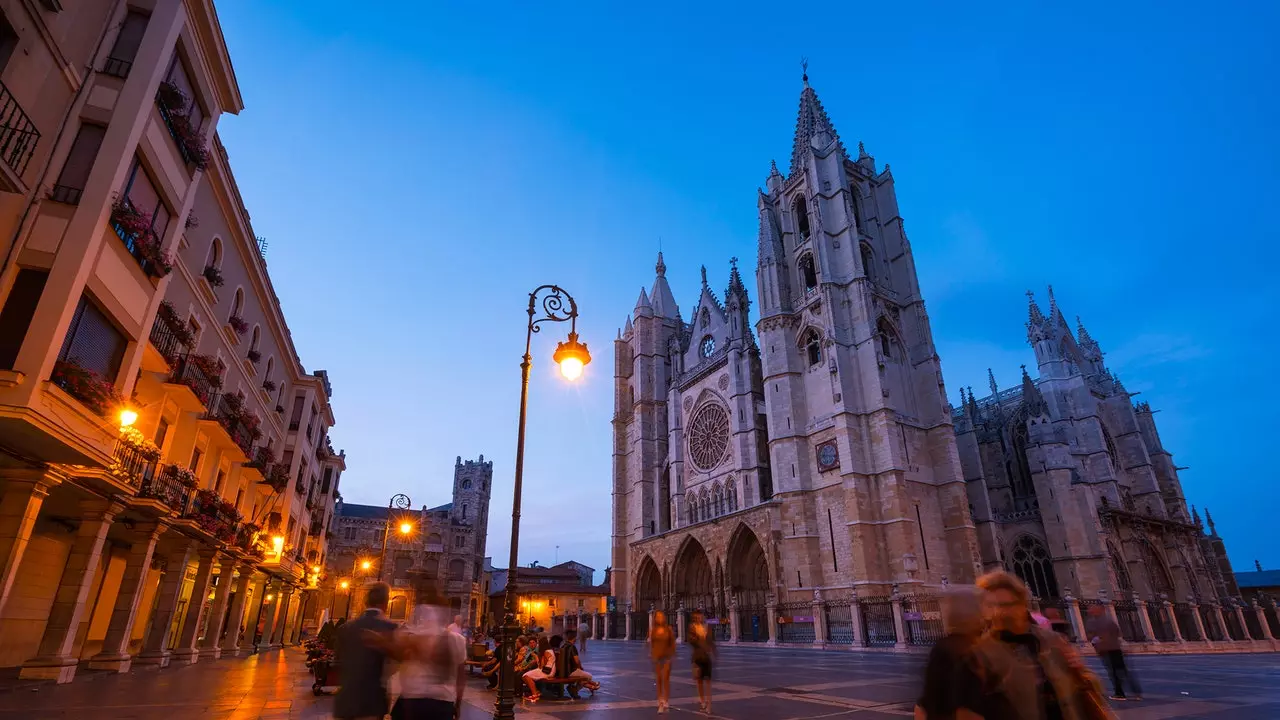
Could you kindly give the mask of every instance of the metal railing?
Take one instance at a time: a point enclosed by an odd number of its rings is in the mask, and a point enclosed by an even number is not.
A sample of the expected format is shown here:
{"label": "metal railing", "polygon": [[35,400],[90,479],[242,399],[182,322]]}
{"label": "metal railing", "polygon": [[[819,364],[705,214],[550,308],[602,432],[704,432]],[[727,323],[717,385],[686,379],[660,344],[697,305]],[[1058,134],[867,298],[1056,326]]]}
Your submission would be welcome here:
{"label": "metal railing", "polygon": [[1172,627],[1166,614],[1163,602],[1155,601],[1147,603],[1148,616],[1152,629],[1153,639],[1159,642],[1174,642],[1175,638]]}
{"label": "metal railing", "polygon": [[893,615],[894,611],[891,598],[859,599],[859,605],[862,617],[863,644],[870,647],[877,647],[894,646],[897,642],[897,634]]}
{"label": "metal railing", "polygon": [[1138,614],[1137,604],[1132,601],[1116,601],[1113,605],[1119,627],[1123,639],[1128,642],[1142,642],[1146,640]]}
{"label": "metal railing", "polygon": [[156,461],[147,457],[147,453],[143,449],[129,443],[122,438],[117,440],[113,453],[114,467],[118,470],[117,477],[122,477],[135,487],[139,487],[143,482],[152,478],[155,474]]}
{"label": "metal railing", "polygon": [[810,644],[816,641],[815,626],[815,619],[813,615],[813,604],[802,602],[777,603],[776,611],[778,634],[777,642],[790,643]]}
{"label": "metal railing", "polygon": [[243,451],[246,456],[253,457],[253,439],[249,428],[243,421],[224,392],[215,399],[206,417],[218,422],[228,434],[234,443]]}
{"label": "metal railing", "polygon": [[152,327],[149,337],[150,341],[170,365],[176,361],[181,353],[186,348],[170,321],[162,315],[158,313]]}
{"label": "metal railing", "polygon": [[204,406],[208,408],[215,396],[215,392],[222,382],[210,377],[188,353],[179,358],[177,366],[171,374],[170,379],[171,383],[184,385],[190,388]]}
{"label": "metal railing", "polygon": [[139,497],[159,500],[167,505],[172,509],[180,513],[185,510],[193,490],[177,479],[178,466],[174,465],[168,465],[159,473],[154,474],[142,482],[138,492]]}
{"label": "metal railing", "polygon": [[852,645],[855,640],[855,631],[852,612],[853,599],[847,598],[833,598],[823,602],[824,622],[826,633],[826,641],[833,644]]}
{"label": "metal railing", "polygon": [[903,625],[906,636],[905,640],[908,644],[930,646],[942,638],[944,634],[939,598],[932,596],[904,595],[901,599],[903,614]]}
{"label": "metal railing", "polygon": [[0,81],[0,158],[19,176],[24,173],[34,153],[35,148],[41,135],[33,122],[4,84]]}

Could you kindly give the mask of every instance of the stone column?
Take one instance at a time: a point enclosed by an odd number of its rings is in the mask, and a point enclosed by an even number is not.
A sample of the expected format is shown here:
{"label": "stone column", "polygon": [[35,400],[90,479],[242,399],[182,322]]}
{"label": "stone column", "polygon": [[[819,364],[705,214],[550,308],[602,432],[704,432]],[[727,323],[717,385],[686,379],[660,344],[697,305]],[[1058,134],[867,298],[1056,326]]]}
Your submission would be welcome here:
{"label": "stone column", "polygon": [[[283,596],[283,583],[277,580],[273,587],[269,585],[264,588],[264,592],[262,609],[263,613],[261,639],[259,643],[259,649],[274,649],[280,646],[274,644],[274,632],[276,625],[276,619],[280,612]],[[274,595],[270,601],[265,600],[267,595]]]}
{"label": "stone column", "polygon": [[1232,601],[1232,609],[1236,616],[1245,641],[1254,640],[1245,621],[1242,604],[1237,601]]}
{"label": "stone column", "polygon": [[593,639],[606,640],[608,639],[607,625],[605,623],[605,615],[601,613],[595,613],[594,618]]}
{"label": "stone column", "polygon": [[687,641],[687,620],[684,610],[683,601],[681,601],[677,609],[677,642],[683,643]]}
{"label": "stone column", "polygon": [[81,520],[57,589],[36,657],[24,662],[19,678],[54,680],[59,684],[70,682],[75,675],[78,659],[73,653],[73,646],[84,615],[89,609],[89,597],[100,562],[107,534],[117,514],[124,509],[122,505],[112,501],[93,500],[81,502]]}
{"label": "stone column", "polygon": [[900,595],[895,585],[893,594],[891,598],[891,605],[895,631],[896,640],[895,647],[899,649],[903,649],[907,647],[906,636],[906,629],[903,614],[903,606]]}
{"label": "stone column", "polygon": [[198,641],[199,656],[217,660],[221,655],[220,640],[224,617],[226,616],[234,584],[234,565],[225,558],[222,562],[216,587],[206,623],[204,636]]}
{"label": "stone column", "polygon": [[245,620],[246,628],[246,633],[243,641],[246,646],[252,647],[252,652],[256,653],[259,649],[267,644],[265,634],[259,638],[258,627],[263,618],[265,613],[268,620],[267,627],[271,627],[269,621],[272,607],[265,602],[265,598],[271,591],[271,576],[264,576],[258,588],[251,607]]}
{"label": "stone column", "polygon": [[776,600],[774,596],[770,595],[767,599],[766,604],[766,609],[768,620],[769,638],[767,644],[770,646],[776,646],[778,642],[778,633],[777,610]]}
{"label": "stone column", "polygon": [[174,662],[193,664],[199,661],[199,652],[197,645],[201,618],[204,608],[207,603],[213,565],[218,556],[217,550],[205,547],[198,550],[198,567],[185,612],[185,617],[182,624],[177,648],[173,651],[172,656]]}
{"label": "stone column", "polygon": [[1206,645],[1211,645],[1212,643],[1208,636],[1201,616],[1199,604],[1193,599],[1189,604],[1192,614],[1194,623],[1201,641],[1206,643]]}
{"label": "stone column", "polygon": [[143,651],[134,659],[134,663],[166,667],[170,661],[170,653],[168,649],[168,641],[175,611],[180,600],[187,567],[196,555],[196,543],[184,543],[179,549],[168,557],[166,567],[157,592],[158,597],[149,628],[144,640]]}
{"label": "stone column", "polygon": [[1184,644],[1185,640],[1182,635],[1174,609],[1173,604],[1165,597],[1161,602],[1161,606],[1165,615],[1166,620],[1170,625],[1174,637],[1174,641],[1180,644]]}
{"label": "stone column", "polygon": [[820,648],[825,647],[826,643],[826,622],[825,613],[820,590],[814,590],[814,594],[812,606],[813,622],[814,631],[815,635],[814,646]]}
{"label": "stone column", "polygon": [[1135,590],[1132,599],[1137,609],[1140,628],[1143,634],[1143,641],[1147,643],[1155,641],[1153,629],[1150,620],[1147,603],[1141,599]]}
{"label": "stone column", "polygon": [[96,670],[110,670],[124,674],[131,668],[132,660],[128,651],[135,621],[149,572],[155,547],[159,537],[166,529],[165,525],[157,523],[141,523],[135,526],[133,540],[115,601],[107,632],[100,652],[90,659],[89,668]]}
{"label": "stone column", "polygon": [[52,488],[60,482],[59,477],[46,471],[36,472],[5,471],[3,478],[7,484],[0,499],[0,616],[2,616],[15,578],[44,499]]}
{"label": "stone column", "polygon": [[270,647],[278,648],[283,646],[285,630],[293,594],[293,587],[289,585],[282,585],[277,600],[277,610],[274,619],[275,623],[271,633],[271,640]]}
{"label": "stone column", "polygon": [[[293,621],[290,626],[291,627],[290,640],[289,644],[295,646],[300,643],[303,626],[306,620],[306,615],[308,608],[308,604],[313,598],[316,591],[307,589],[300,591],[297,603],[297,610]],[[477,622],[481,619],[477,617],[470,620],[472,622]]]}
{"label": "stone column", "polygon": [[1067,619],[1071,625],[1076,642],[1081,643],[1088,643],[1087,633],[1083,617],[1080,609],[1078,600],[1071,595],[1069,591],[1065,595],[1065,600],[1067,607]]}
{"label": "stone column", "polygon": [[628,640],[632,639],[632,626],[631,607],[628,603],[624,612],[625,627],[624,628],[624,640]]}
{"label": "stone column", "polygon": [[1262,637],[1257,639],[1270,641],[1275,639],[1272,634],[1263,608],[1259,604],[1255,597],[1252,601],[1251,611],[1256,615],[1261,631]]}
{"label": "stone column", "polygon": [[1219,626],[1224,636],[1224,642],[1233,642],[1234,640],[1231,636],[1229,627],[1225,619],[1225,613],[1220,602],[1214,602],[1212,612],[1216,613]]}
{"label": "stone column", "polygon": [[224,633],[219,645],[223,653],[238,656],[242,640],[241,633],[241,627],[246,624],[245,611],[250,608],[247,600],[255,569],[249,565],[239,567],[240,574],[237,579],[235,593],[231,605],[231,610]]}
{"label": "stone column", "polygon": [[736,595],[730,599],[729,607],[730,619],[730,638],[729,642],[732,644],[737,644],[741,642],[741,624]]}
{"label": "stone column", "polygon": [[862,618],[862,612],[858,596],[856,589],[851,592],[850,607],[853,641],[851,646],[854,650],[858,650],[865,645],[865,641]]}

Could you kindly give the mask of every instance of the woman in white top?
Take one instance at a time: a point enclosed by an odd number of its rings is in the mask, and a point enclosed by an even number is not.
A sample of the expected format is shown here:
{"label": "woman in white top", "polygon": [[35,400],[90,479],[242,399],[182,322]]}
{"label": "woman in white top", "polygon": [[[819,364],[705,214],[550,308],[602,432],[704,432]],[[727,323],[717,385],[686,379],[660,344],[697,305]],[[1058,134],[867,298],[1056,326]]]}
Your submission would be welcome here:
{"label": "woman in white top", "polygon": [[462,636],[446,630],[447,609],[435,604],[420,604],[415,609],[410,623],[394,632],[393,636],[370,640],[384,646],[390,655],[398,661],[399,696],[391,713],[392,720],[451,720],[461,716],[461,706],[465,685],[465,641]]}

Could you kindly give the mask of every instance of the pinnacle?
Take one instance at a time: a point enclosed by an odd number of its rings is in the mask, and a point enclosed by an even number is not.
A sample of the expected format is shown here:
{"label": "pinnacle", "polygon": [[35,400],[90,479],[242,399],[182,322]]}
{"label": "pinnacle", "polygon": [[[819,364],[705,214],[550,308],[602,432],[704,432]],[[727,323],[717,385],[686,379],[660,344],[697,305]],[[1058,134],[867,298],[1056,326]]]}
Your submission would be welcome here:
{"label": "pinnacle", "polygon": [[1029,323],[1037,324],[1042,324],[1045,318],[1034,298],[1034,293],[1028,290],[1026,294],[1028,298],[1029,306]]}
{"label": "pinnacle", "polygon": [[666,267],[664,260],[662,251],[659,251],[655,267],[656,275],[659,277],[665,277]]}
{"label": "pinnacle", "polygon": [[806,74],[804,86],[801,94],[797,122],[793,142],[790,173],[793,177],[799,171],[813,138],[820,133],[828,133],[837,144],[841,143],[838,135],[815,91],[809,86]]}

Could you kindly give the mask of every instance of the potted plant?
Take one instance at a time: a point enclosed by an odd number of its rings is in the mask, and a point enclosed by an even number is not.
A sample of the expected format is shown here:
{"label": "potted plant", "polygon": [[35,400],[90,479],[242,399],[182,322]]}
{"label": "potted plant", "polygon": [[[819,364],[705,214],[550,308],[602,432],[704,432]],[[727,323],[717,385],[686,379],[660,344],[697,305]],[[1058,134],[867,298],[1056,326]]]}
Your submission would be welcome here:
{"label": "potted plant", "polygon": [[228,319],[227,323],[238,335],[243,336],[248,332],[249,328],[247,321],[237,315],[231,315]]}
{"label": "potted plant", "polygon": [[262,388],[269,393],[273,392],[278,388],[277,384],[273,381],[269,379],[265,379],[262,384]]}
{"label": "potted plant", "polygon": [[224,280],[220,270],[214,266],[210,265],[205,267],[202,273],[203,277],[210,286],[215,288],[222,287]]}
{"label": "potted plant", "polygon": [[262,357],[261,352],[255,349],[250,349],[247,354],[247,358],[251,361],[249,362],[256,364],[261,361]]}
{"label": "potted plant", "polygon": [[111,222],[125,239],[135,240],[152,233],[152,220],[149,215],[136,209],[127,199],[117,198],[112,206],[110,218]]}
{"label": "potted plant", "polygon": [[101,416],[107,415],[112,408],[120,404],[121,400],[115,392],[113,384],[104,379],[96,373],[83,367],[73,358],[56,361],[49,380],[80,401],[93,412]]}

